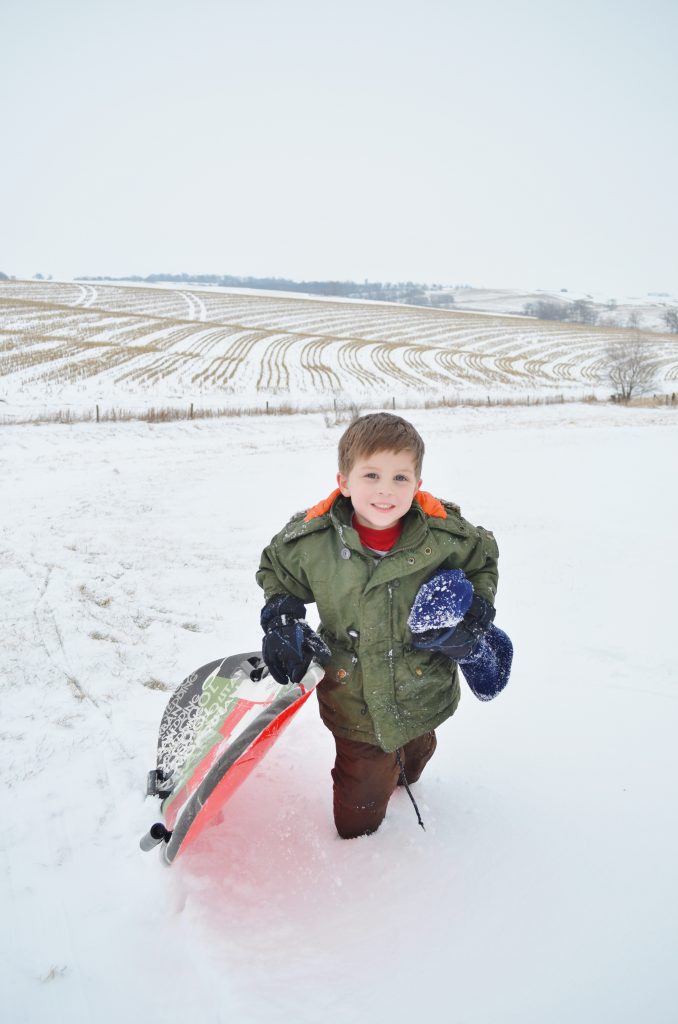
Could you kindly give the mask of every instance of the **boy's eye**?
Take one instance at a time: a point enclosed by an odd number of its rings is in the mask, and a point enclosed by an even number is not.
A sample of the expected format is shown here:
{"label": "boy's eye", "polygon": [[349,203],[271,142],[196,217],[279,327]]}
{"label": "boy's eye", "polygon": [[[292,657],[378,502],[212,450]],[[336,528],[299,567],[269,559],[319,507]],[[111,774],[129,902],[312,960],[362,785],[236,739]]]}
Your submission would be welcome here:
{"label": "boy's eye", "polygon": [[402,474],[397,474],[395,478],[396,482],[407,482],[408,479],[406,475]]}
{"label": "boy's eye", "polygon": [[369,479],[375,479],[378,477],[377,476],[376,472],[368,472],[364,475]]}

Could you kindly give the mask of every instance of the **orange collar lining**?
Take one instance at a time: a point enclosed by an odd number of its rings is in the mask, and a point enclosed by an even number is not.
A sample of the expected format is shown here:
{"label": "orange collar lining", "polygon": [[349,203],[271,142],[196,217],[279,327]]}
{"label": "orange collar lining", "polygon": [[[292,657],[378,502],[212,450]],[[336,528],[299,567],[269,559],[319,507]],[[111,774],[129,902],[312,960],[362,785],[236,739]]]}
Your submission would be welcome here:
{"label": "orange collar lining", "polygon": [[[414,500],[418,502],[425,514],[433,518],[447,518],[447,514],[444,507],[440,501],[428,492],[419,491],[414,495]],[[341,492],[340,488],[335,488],[329,496],[312,506],[305,515],[304,522],[309,522],[327,513],[330,509]]]}

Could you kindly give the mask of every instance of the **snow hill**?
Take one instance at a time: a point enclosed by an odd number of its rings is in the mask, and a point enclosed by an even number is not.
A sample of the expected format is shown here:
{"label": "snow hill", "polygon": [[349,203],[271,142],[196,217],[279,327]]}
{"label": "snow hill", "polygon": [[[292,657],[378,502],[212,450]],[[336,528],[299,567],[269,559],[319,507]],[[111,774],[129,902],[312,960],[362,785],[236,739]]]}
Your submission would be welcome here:
{"label": "snow hill", "polygon": [[590,326],[509,315],[301,297],[222,289],[205,290],[73,283],[0,281],[0,395],[3,419],[17,421],[45,412],[102,408],[140,409],[152,405],[264,408],[267,402],[292,404],[299,408],[331,408],[334,401],[423,405],[425,401],[609,396],[607,351],[640,334],[660,365],[658,389],[673,393],[678,379],[678,337],[614,326]]}
{"label": "snow hill", "polygon": [[157,727],[169,692],[192,668],[227,653],[257,646],[260,594],[252,576],[261,549],[288,515],[332,490],[339,425],[328,427],[322,414],[183,422],[0,427],[0,468],[3,483],[0,684],[2,691],[0,890],[3,912],[0,987],[7,1024],[144,1021],[264,1024],[331,1024],[438,1020],[456,1024],[674,1024],[678,1000],[675,966],[678,841],[676,806],[678,703],[673,642],[675,610],[678,433],[675,410],[573,405],[534,408],[418,410],[411,417],[428,442],[423,481],[428,490],[459,502],[467,518],[495,529],[501,552],[497,623],[511,634],[517,649],[512,681],[495,703],[481,704],[466,690],[458,713],[439,730],[439,750],[415,791],[428,830],[421,832],[405,793],[396,791],[383,828],[372,837],[344,843],[335,836],[331,815],[332,742],[310,701],[216,826],[171,870],[137,844],[158,811],[143,795],[146,771],[153,765]]}
{"label": "snow hill", "polygon": [[599,326],[614,326],[634,325],[643,330],[666,331],[664,316],[667,310],[678,307],[678,294],[658,293],[643,295],[611,297],[605,295],[567,289],[545,290],[523,290],[464,286],[448,290],[454,299],[454,307],[459,310],[472,310],[505,314],[524,314],[526,307],[535,307],[540,303],[555,304],[571,307],[574,303],[583,302],[593,313]]}

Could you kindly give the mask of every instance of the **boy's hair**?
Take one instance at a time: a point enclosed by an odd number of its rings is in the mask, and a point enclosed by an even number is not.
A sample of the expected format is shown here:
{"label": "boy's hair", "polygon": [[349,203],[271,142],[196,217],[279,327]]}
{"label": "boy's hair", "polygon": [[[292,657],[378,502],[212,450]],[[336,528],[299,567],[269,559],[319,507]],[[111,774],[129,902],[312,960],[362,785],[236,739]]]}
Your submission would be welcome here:
{"label": "boy's hair", "polygon": [[346,430],[340,439],[338,449],[339,472],[344,476],[348,475],[359,457],[368,457],[378,451],[392,451],[397,453],[404,450],[411,451],[414,458],[416,476],[420,478],[425,447],[423,440],[412,424],[398,416],[384,412],[365,415],[354,420]]}

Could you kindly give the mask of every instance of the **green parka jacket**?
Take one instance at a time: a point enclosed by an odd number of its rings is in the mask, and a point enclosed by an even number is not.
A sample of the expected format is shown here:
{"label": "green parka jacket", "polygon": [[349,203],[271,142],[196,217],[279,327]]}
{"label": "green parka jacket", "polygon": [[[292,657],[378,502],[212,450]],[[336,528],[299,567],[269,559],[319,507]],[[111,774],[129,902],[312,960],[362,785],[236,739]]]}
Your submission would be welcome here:
{"label": "green parka jacket", "polygon": [[475,593],[493,603],[496,594],[498,549],[492,533],[463,519],[457,506],[419,493],[403,520],[403,532],[393,548],[380,558],[364,548],[351,522],[353,508],[350,499],[337,495],[306,513],[295,515],[264,551],[256,578],[267,599],[286,591],[306,603],[316,602],[320,618],[320,633],[333,655],[317,691],[322,719],[333,734],[377,745],[390,752],[425,732],[432,730],[453,714],[460,699],[457,665],[441,654],[414,650],[407,620],[418,588],[439,569],[462,569],[472,583]]}

